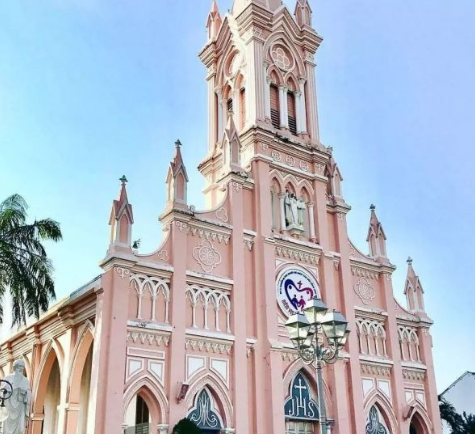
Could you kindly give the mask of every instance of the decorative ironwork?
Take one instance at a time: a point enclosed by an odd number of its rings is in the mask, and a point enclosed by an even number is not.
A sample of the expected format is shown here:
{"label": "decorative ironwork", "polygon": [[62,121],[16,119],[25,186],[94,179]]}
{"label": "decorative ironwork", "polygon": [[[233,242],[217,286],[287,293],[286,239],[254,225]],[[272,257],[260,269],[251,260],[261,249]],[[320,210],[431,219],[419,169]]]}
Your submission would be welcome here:
{"label": "decorative ironwork", "polygon": [[313,420],[319,420],[319,413],[317,403],[312,398],[309,385],[304,376],[299,372],[292,381],[290,387],[290,395],[285,402],[284,411],[286,418],[290,419]]}
{"label": "decorative ironwork", "polygon": [[194,422],[200,429],[205,430],[220,430],[222,427],[219,416],[214,410],[212,401],[210,396],[207,390],[203,389],[198,395],[196,400],[195,407],[188,416],[188,420],[189,419]]}
{"label": "decorative ironwork", "polygon": [[374,406],[370,409],[369,413],[366,428],[366,434],[389,434],[386,428],[380,421],[380,415],[376,407]]}

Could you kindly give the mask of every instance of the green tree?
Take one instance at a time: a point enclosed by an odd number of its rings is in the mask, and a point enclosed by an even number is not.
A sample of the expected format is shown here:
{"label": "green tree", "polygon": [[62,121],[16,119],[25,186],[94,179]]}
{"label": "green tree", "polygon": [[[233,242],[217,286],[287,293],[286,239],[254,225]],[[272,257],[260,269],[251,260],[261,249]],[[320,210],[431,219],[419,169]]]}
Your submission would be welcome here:
{"label": "green tree", "polygon": [[173,429],[172,434],[201,434],[201,431],[194,422],[186,418],[184,418],[177,423]]}
{"label": "green tree", "polygon": [[[53,267],[42,243],[46,240],[58,241],[62,239],[62,235],[59,224],[55,221],[50,219],[36,220],[30,224],[26,223],[28,205],[20,195],[12,195],[0,204],[0,301],[4,297],[6,290],[10,292],[12,300],[12,310],[13,326],[25,324],[28,316],[34,316],[38,318],[40,314],[47,310],[50,302],[55,299],[54,282],[52,276]],[[0,302],[0,323],[3,323],[3,302]]]}
{"label": "green tree", "polygon": [[439,407],[441,418],[448,423],[452,434],[475,434],[475,415],[469,414],[465,412],[461,415],[457,413],[453,405],[444,399],[440,399],[439,403]]}

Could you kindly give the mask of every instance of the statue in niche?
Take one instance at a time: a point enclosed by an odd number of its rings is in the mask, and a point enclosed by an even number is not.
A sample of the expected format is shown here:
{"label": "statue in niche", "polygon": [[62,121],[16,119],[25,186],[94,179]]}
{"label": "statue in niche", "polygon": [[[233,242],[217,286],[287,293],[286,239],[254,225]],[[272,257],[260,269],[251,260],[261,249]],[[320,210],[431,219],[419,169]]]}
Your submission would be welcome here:
{"label": "statue in niche", "polygon": [[7,381],[12,385],[13,392],[10,398],[5,401],[5,406],[8,412],[8,417],[3,423],[3,434],[24,434],[29,416],[29,412],[31,399],[31,391],[28,379],[24,376],[25,364],[23,360],[16,360],[13,365],[13,371],[15,372],[7,376],[3,379]]}
{"label": "statue in niche", "polygon": [[287,227],[294,226],[298,226],[303,227],[304,223],[304,215],[305,203],[302,199],[298,199],[295,194],[286,190],[284,201],[284,205],[285,219]]}

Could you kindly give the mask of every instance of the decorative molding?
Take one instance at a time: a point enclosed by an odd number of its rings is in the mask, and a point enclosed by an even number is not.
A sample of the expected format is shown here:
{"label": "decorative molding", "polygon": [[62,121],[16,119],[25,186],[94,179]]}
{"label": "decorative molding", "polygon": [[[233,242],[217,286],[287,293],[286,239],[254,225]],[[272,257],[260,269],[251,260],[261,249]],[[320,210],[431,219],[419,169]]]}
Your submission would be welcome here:
{"label": "decorative molding", "polygon": [[360,277],[357,282],[354,286],[354,290],[362,302],[362,303],[366,305],[371,304],[375,297],[376,297],[376,293],[375,289],[371,286],[366,278],[362,278]]}
{"label": "decorative molding", "polygon": [[345,220],[345,214],[340,212],[338,212],[337,215],[338,219],[343,220]]}
{"label": "decorative molding", "polygon": [[335,256],[333,258],[333,263],[335,270],[339,270],[340,260],[340,258]]}
{"label": "decorative molding", "polygon": [[232,184],[233,189],[237,192],[243,191],[242,190],[243,187],[242,184],[235,181],[233,181]]}
{"label": "decorative molding", "polygon": [[294,157],[287,155],[286,158],[286,164],[292,167],[296,166],[295,165],[295,161]]}
{"label": "decorative molding", "polygon": [[281,155],[278,151],[274,150],[271,151],[271,156],[274,161],[276,161],[280,162],[281,160]]}
{"label": "decorative molding", "polygon": [[232,345],[233,344],[211,341],[203,339],[186,339],[185,346],[186,349],[191,349],[196,351],[209,353],[220,354],[226,354],[231,355]]}
{"label": "decorative molding", "polygon": [[305,161],[300,161],[299,165],[300,169],[304,171],[304,172],[308,172],[309,170],[309,166],[307,162]]}
{"label": "decorative molding", "polygon": [[157,255],[158,259],[159,259],[165,262],[168,262],[169,258],[167,250],[161,250]]}
{"label": "decorative molding", "polygon": [[243,241],[244,245],[246,246],[249,251],[252,251],[253,243],[254,245],[254,240],[250,239],[248,239],[244,238]]}
{"label": "decorative molding", "polygon": [[205,272],[209,273],[221,263],[221,256],[218,251],[214,248],[213,244],[207,239],[206,239],[193,249],[193,256],[194,258]]}
{"label": "decorative molding", "polygon": [[173,224],[178,228],[180,232],[182,232],[186,229],[188,228],[188,224],[180,221],[174,221]]}
{"label": "decorative molding", "polygon": [[369,270],[365,268],[361,268],[356,266],[352,266],[351,269],[353,275],[370,279],[375,280],[377,280],[379,276],[377,272]]}
{"label": "decorative molding", "polygon": [[299,356],[297,352],[283,351],[281,353],[282,361],[284,361],[293,362],[299,358]]}
{"label": "decorative molding", "polygon": [[216,212],[215,214],[217,219],[218,219],[224,222],[225,223],[227,223],[229,220],[228,214],[226,208],[222,207],[220,207]]}
{"label": "decorative molding", "polygon": [[170,339],[170,337],[166,335],[147,333],[138,332],[134,331],[127,331],[127,340],[131,340],[135,343],[141,342],[139,343],[160,346],[163,344],[164,346],[168,346]]}
{"label": "decorative molding", "polygon": [[187,232],[193,236],[197,236],[202,239],[205,239],[209,241],[217,241],[220,243],[228,244],[230,236],[226,234],[217,232],[212,230],[190,225],[188,228]]}
{"label": "decorative molding", "polygon": [[298,250],[280,246],[276,246],[275,251],[277,256],[281,257],[295,260],[299,262],[303,262],[311,264],[318,265],[320,256],[312,254],[303,252]]}
{"label": "decorative molding", "polygon": [[130,275],[130,270],[126,268],[120,267],[115,267],[116,272],[119,274],[120,278],[124,279],[125,277]]}
{"label": "decorative molding", "polygon": [[408,380],[419,381],[424,381],[426,377],[426,372],[417,370],[407,369],[403,369],[403,377]]}
{"label": "decorative molding", "polygon": [[373,364],[361,364],[361,371],[363,374],[370,375],[376,375],[389,377],[391,373],[391,369],[389,366],[385,366]]}

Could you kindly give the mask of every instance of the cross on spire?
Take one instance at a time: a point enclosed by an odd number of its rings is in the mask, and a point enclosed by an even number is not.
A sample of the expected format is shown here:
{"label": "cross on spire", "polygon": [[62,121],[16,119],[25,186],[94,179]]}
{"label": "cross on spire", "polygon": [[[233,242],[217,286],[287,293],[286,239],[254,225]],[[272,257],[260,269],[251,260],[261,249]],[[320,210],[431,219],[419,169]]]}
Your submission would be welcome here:
{"label": "cross on spire", "polygon": [[122,185],[125,185],[128,181],[125,175],[123,175],[120,179],[119,177],[119,181],[121,181]]}

